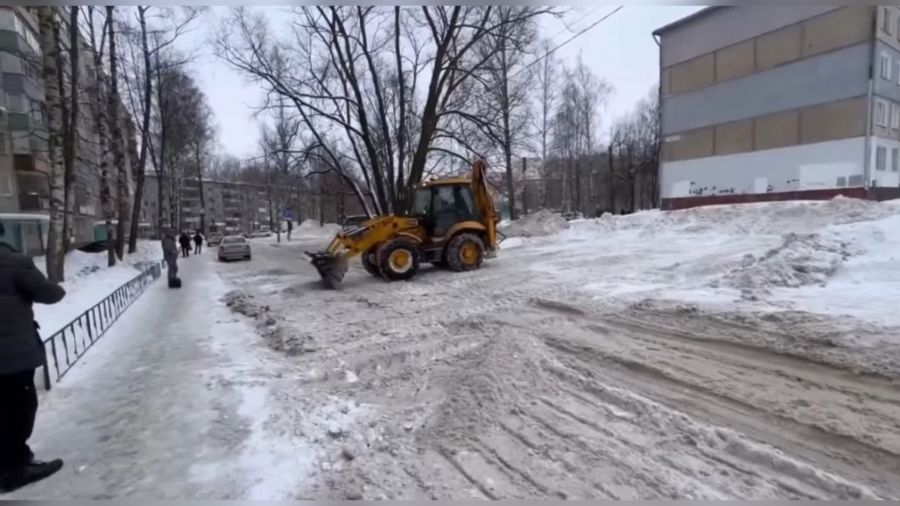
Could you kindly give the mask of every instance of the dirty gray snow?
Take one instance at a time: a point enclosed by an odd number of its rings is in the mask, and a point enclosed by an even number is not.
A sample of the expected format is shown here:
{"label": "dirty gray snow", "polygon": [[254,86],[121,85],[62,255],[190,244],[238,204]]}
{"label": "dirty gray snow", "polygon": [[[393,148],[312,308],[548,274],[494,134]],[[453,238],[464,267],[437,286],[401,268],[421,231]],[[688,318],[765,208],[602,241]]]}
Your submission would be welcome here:
{"label": "dirty gray snow", "polygon": [[317,454],[315,478],[297,495],[317,499],[431,499],[502,498],[850,499],[900,497],[900,346],[897,323],[880,305],[844,301],[864,288],[875,294],[893,291],[900,267],[893,254],[900,225],[900,205],[837,199],[827,202],[734,206],[575,221],[551,234],[526,233],[522,245],[506,250],[475,273],[454,273],[426,267],[410,282],[388,283],[370,276],[354,261],[340,290],[323,290],[314,268],[303,260],[301,251],[321,247],[326,238],[254,249],[254,262],[220,265],[220,273],[237,288],[224,299],[233,310],[252,319],[264,343],[280,352],[294,368],[295,388],[280,395],[300,415],[325,421],[344,411],[350,414],[305,435]]}
{"label": "dirty gray snow", "polygon": [[530,214],[509,223],[502,229],[503,234],[509,237],[527,237],[544,236],[556,233],[569,228],[569,224],[563,217],[556,213],[546,210],[540,210],[540,211]]}

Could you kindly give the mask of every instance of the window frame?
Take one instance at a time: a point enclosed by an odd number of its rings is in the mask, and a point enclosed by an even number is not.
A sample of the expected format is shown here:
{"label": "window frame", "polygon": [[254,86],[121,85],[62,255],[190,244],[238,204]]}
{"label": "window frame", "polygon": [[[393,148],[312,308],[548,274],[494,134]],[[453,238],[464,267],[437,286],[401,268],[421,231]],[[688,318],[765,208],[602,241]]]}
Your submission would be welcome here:
{"label": "window frame", "polygon": [[891,23],[891,18],[890,9],[886,6],[882,8],[882,25],[881,27],[882,31],[888,34],[893,35],[891,31],[892,24]]}
{"label": "window frame", "polygon": [[891,171],[896,172],[900,171],[900,148],[891,148]]}
{"label": "window frame", "polygon": [[889,119],[888,118],[888,106],[887,102],[883,100],[877,99],[875,103],[875,125],[887,128]]}
{"label": "window frame", "polygon": [[894,103],[890,103],[890,127],[892,130],[896,130],[900,129],[900,106]]}
{"label": "window frame", "polygon": [[881,78],[886,80],[891,81],[893,76],[893,62],[889,54],[885,52],[880,52],[880,74]]}
{"label": "window frame", "polygon": [[884,146],[876,146],[875,155],[875,171],[886,171],[887,165],[887,148]]}

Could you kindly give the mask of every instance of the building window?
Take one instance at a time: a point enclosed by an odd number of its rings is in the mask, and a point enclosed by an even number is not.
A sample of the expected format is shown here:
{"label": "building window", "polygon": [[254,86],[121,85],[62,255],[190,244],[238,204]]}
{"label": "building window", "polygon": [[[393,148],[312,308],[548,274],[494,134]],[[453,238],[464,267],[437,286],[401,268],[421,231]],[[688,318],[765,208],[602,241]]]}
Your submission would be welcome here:
{"label": "building window", "polygon": [[900,129],[900,106],[895,104],[891,104],[891,128],[895,130]]}
{"label": "building window", "polygon": [[886,161],[887,151],[884,146],[878,146],[876,149],[876,170],[881,171],[886,170]]}
{"label": "building window", "polygon": [[876,107],[875,120],[877,125],[884,127],[888,127],[888,122],[887,103],[883,101],[879,100],[876,103]]}
{"label": "building window", "polygon": [[882,10],[883,15],[882,20],[882,30],[886,33],[891,34],[892,25],[891,20],[891,12],[888,7],[883,7]]}
{"label": "building window", "polygon": [[891,170],[894,172],[898,172],[898,169],[900,169],[900,149],[896,148],[892,148],[892,155]]}
{"label": "building window", "polygon": [[0,176],[0,196],[12,196],[12,174],[13,173],[9,172]]}
{"label": "building window", "polygon": [[890,57],[886,53],[882,53],[880,57],[880,74],[882,78],[887,80],[891,80],[892,76],[892,62]]}
{"label": "building window", "polygon": [[0,132],[0,155],[6,155],[8,151],[7,148],[7,137],[5,133],[4,132]]}

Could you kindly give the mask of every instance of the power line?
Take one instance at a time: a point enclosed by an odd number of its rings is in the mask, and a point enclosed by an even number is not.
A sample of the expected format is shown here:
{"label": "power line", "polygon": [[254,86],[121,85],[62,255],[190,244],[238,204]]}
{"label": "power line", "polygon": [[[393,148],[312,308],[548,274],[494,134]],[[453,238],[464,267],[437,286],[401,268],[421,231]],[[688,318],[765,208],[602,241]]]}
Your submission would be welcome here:
{"label": "power line", "polygon": [[576,20],[570,24],[563,21],[565,28],[555,33],[547,38],[550,40],[554,39],[558,36],[562,34],[567,32],[571,33],[573,30],[571,25],[576,25],[588,18],[594,14],[598,11],[603,8],[603,4],[592,9],[581,17],[580,19]]}
{"label": "power line", "polygon": [[624,5],[620,5],[612,11],[602,17],[590,25],[574,34],[574,35],[548,51],[521,69],[508,77],[511,79],[546,58],[570,42],[598,25],[624,8]]}

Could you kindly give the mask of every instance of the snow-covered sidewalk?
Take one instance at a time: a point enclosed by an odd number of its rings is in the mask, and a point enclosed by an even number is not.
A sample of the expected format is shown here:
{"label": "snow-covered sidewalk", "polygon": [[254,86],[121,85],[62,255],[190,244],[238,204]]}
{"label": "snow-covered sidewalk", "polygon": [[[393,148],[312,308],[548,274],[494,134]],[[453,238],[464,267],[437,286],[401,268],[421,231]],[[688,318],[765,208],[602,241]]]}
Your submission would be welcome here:
{"label": "snow-covered sidewalk", "polygon": [[[161,248],[157,241],[138,241],[138,252],[127,256],[113,267],[107,267],[107,253],[87,253],[75,250],[67,254],[65,269],[66,281],[62,284],[67,293],[63,300],[53,305],[35,305],[35,313],[42,329],[42,335],[47,337],[61,329],[65,325],[108,296],[119,287],[136,277],[147,262],[162,261]],[[41,271],[45,271],[45,257],[35,257],[35,264]]]}
{"label": "snow-covered sidewalk", "polygon": [[51,393],[42,399],[32,444],[37,456],[44,458],[62,457],[67,464],[58,475],[15,493],[10,499],[98,499],[120,497],[151,499],[199,498],[260,499],[293,497],[301,480],[305,477],[311,460],[302,445],[276,423],[267,424],[275,414],[268,411],[268,400],[284,371],[268,360],[270,351],[253,346],[258,339],[251,328],[231,314],[219,301],[226,288],[211,264],[212,254],[182,260],[179,271],[185,288],[173,292],[161,281],[154,284]]}

